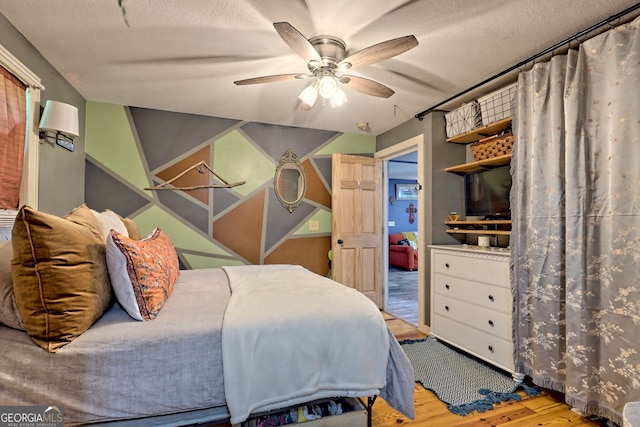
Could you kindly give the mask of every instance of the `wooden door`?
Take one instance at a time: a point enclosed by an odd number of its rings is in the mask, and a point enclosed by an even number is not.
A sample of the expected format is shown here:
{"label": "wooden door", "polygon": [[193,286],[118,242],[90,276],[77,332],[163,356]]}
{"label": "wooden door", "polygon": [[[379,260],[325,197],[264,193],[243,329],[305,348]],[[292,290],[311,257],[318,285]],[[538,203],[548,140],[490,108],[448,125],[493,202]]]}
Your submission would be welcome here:
{"label": "wooden door", "polygon": [[354,288],[366,295],[380,308],[384,308],[383,293],[384,280],[383,275],[383,237],[382,210],[383,188],[382,174],[383,168],[382,160],[368,157],[340,154],[334,154],[332,158],[332,271],[333,279],[347,286]]}

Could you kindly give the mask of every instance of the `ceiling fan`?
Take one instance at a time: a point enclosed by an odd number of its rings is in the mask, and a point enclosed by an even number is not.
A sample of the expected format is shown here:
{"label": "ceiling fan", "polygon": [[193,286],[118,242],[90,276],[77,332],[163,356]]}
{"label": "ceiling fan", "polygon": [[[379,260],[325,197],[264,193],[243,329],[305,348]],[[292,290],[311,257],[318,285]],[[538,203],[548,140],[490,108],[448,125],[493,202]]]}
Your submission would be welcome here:
{"label": "ceiling fan", "polygon": [[302,109],[307,110],[313,107],[319,95],[324,99],[330,100],[332,107],[337,107],[347,101],[346,96],[339,86],[340,83],[351,89],[364,94],[383,98],[387,98],[394,94],[393,90],[382,84],[369,79],[357,76],[342,74],[347,70],[369,65],[394,57],[417,46],[418,42],[414,35],[410,35],[389,40],[367,47],[345,58],[346,46],[342,40],[336,37],[327,35],[316,36],[308,39],[289,23],[285,22],[278,22],[273,24],[276,30],[283,40],[300,56],[306,61],[309,73],[298,73],[264,76],[235,81],[235,85],[247,85],[277,82],[295,79],[303,79],[314,78],[313,82],[300,93],[299,97],[302,102]]}

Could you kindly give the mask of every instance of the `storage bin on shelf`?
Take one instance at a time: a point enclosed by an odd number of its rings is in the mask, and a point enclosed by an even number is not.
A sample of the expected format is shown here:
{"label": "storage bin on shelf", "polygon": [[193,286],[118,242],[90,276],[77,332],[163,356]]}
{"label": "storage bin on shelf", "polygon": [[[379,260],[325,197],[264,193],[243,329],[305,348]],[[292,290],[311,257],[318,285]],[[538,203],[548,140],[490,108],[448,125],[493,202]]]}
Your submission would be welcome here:
{"label": "storage bin on shelf", "polygon": [[478,101],[472,101],[472,102],[464,105],[448,113],[445,113],[446,131],[447,137],[453,137],[470,131],[482,125],[482,121],[480,115],[480,109]]}
{"label": "storage bin on shelf", "polygon": [[483,139],[470,145],[470,148],[475,161],[483,160],[500,156],[512,153],[514,141],[514,137],[513,134],[506,134],[498,136],[497,135]]}
{"label": "storage bin on shelf", "polygon": [[481,123],[485,126],[503,119],[512,116],[511,108],[515,103],[515,99],[517,88],[517,83],[515,83],[495,91],[478,99],[481,113]]}

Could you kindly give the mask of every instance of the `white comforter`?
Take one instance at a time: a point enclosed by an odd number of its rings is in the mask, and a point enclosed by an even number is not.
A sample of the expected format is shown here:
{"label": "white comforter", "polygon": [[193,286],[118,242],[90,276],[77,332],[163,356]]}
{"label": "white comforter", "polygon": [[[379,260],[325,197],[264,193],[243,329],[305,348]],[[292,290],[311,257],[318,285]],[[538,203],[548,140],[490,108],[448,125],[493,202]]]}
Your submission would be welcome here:
{"label": "white comforter", "polygon": [[222,344],[225,392],[232,423],[241,423],[252,413],[289,406],[325,397],[344,396],[360,397],[378,395],[386,383],[386,373],[389,354],[389,333],[379,310],[368,298],[356,291],[298,266],[286,265],[263,265],[265,266],[223,267],[230,281],[231,296],[225,312],[222,330]]}

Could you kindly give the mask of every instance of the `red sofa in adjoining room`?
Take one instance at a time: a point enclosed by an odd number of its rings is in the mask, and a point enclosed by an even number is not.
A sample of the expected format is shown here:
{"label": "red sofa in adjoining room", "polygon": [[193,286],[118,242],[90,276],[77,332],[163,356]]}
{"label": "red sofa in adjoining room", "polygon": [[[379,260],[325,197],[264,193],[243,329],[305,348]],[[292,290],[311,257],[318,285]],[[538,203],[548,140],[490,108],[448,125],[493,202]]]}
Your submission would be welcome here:
{"label": "red sofa in adjoining room", "polygon": [[[389,265],[395,267],[402,268],[408,270],[418,270],[418,250],[409,245],[404,245],[399,242],[407,239],[407,236],[402,233],[393,233],[389,235]],[[417,237],[414,241],[417,243]],[[414,237],[415,233],[411,232]]]}

